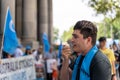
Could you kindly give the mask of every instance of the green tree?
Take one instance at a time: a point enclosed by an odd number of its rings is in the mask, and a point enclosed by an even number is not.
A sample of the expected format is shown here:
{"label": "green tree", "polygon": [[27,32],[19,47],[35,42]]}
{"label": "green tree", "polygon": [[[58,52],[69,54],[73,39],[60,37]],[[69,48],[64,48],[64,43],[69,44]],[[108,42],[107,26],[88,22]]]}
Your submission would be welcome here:
{"label": "green tree", "polygon": [[56,42],[57,40],[58,38],[59,40],[59,29],[54,27],[53,28],[53,41]]}
{"label": "green tree", "polygon": [[98,38],[101,36],[105,36],[109,38],[120,39],[120,35],[119,37],[120,34],[120,30],[119,32],[120,28],[120,25],[119,20],[115,19],[111,24],[111,19],[109,18],[104,18],[104,20],[100,23],[98,23]]}
{"label": "green tree", "polygon": [[112,25],[113,27],[113,35],[115,39],[120,39],[120,35],[119,37],[120,33],[120,18],[119,18],[115,19],[115,20]]}
{"label": "green tree", "polygon": [[102,36],[105,36],[109,38],[113,36],[111,34],[112,32],[111,31],[112,27],[110,23],[109,25],[109,21],[111,21],[107,18],[105,18],[102,22],[98,23],[98,38]]}
{"label": "green tree", "polygon": [[104,16],[108,16],[109,14],[110,17],[113,16],[114,13],[114,18],[112,19],[120,17],[120,0],[89,0],[88,5],[93,8],[96,12],[98,14],[103,14]]}
{"label": "green tree", "polygon": [[93,8],[96,12],[96,15],[101,14],[105,15],[104,16],[104,20],[100,23],[98,24],[99,28],[98,37],[104,35],[104,36],[118,39],[119,38],[120,40],[120,37],[118,36],[120,33],[119,31],[120,27],[120,22],[119,24],[120,18],[120,0],[89,0],[88,3],[89,6]]}
{"label": "green tree", "polygon": [[61,37],[63,42],[65,42],[72,37],[73,27],[69,27],[71,28],[67,31],[64,31],[62,36]]}

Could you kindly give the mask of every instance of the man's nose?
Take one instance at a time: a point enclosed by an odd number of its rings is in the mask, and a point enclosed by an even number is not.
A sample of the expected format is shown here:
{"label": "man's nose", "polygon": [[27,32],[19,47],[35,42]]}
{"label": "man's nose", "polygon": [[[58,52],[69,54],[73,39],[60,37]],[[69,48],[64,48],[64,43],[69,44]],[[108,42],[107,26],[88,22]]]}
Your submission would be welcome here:
{"label": "man's nose", "polygon": [[72,36],[71,41],[72,42],[74,42],[74,38]]}

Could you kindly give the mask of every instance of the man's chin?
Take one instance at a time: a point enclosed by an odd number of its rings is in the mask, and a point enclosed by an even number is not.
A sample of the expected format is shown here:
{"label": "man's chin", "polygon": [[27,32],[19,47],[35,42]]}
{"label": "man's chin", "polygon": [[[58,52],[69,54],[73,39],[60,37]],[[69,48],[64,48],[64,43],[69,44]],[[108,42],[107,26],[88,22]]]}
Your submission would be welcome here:
{"label": "man's chin", "polygon": [[73,51],[79,53],[79,50],[75,49],[73,49]]}

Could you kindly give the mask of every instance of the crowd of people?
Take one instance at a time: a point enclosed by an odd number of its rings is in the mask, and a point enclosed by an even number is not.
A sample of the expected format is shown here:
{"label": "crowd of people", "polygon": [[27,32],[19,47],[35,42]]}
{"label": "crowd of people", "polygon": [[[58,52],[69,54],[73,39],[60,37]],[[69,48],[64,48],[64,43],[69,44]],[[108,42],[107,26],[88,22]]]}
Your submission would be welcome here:
{"label": "crowd of people", "polygon": [[43,46],[42,45],[37,48],[39,49],[32,49],[32,47],[28,45],[24,48],[22,45],[18,45],[18,47],[16,49],[14,54],[10,54],[3,51],[2,59],[3,58],[14,58],[21,57],[29,55],[33,55],[35,62],[36,77],[37,79],[35,80],[57,80],[58,76],[58,72],[57,63],[58,56],[56,50],[55,51],[53,46],[51,46],[49,52],[45,53],[43,50]]}
{"label": "crowd of people", "polygon": [[75,25],[73,29],[72,37],[73,38],[68,41],[68,44],[70,44],[70,46],[63,45],[62,52],[62,57],[58,57],[58,48],[56,51],[54,46],[51,46],[49,52],[47,53],[46,54],[43,50],[43,46],[39,46],[39,48],[37,49],[32,49],[32,47],[28,45],[27,47],[26,45],[25,51],[22,50],[23,46],[21,45],[18,46],[16,50],[14,55],[11,55],[4,52],[2,57],[5,58],[18,57],[22,56],[33,55],[35,60],[36,75],[37,79],[38,80],[119,80],[120,78],[120,44],[117,44],[114,40],[111,44],[109,48],[107,46],[106,48],[107,38],[103,36],[98,39],[99,43],[99,45],[96,45],[97,37],[97,28],[92,22],[83,20],[84,21],[78,21]]}

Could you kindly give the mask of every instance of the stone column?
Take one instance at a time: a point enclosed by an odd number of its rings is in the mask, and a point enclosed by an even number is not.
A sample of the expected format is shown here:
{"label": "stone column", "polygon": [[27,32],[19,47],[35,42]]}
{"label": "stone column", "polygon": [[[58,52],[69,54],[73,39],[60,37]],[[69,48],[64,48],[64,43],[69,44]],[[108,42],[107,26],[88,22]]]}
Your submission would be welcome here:
{"label": "stone column", "polygon": [[53,11],[52,4],[52,0],[48,0],[48,31],[49,41],[51,45],[53,42]]}
{"label": "stone column", "polygon": [[22,14],[22,1],[24,0],[16,0],[16,11],[15,9],[16,13],[16,22],[15,20],[16,26],[16,30],[18,38],[21,39],[22,35],[22,17],[23,19]]}
{"label": "stone column", "polygon": [[1,0],[0,1],[0,39],[1,37],[2,32],[1,25]]}
{"label": "stone column", "polygon": [[38,6],[38,12],[39,10],[38,15],[38,30],[39,28],[38,33],[38,40],[40,41],[40,45],[42,41],[42,34],[45,32],[48,36],[48,0],[38,0],[39,5]]}
{"label": "stone column", "polygon": [[8,6],[9,7],[11,12],[12,18],[15,25],[15,0],[1,0],[1,22],[2,30],[3,32],[4,23],[5,25],[5,19]]}
{"label": "stone column", "polygon": [[[1,0],[0,1],[0,42],[3,42],[2,41],[2,34],[1,23]],[[1,43],[0,44],[0,50],[1,48]]]}
{"label": "stone column", "polygon": [[37,48],[38,47],[38,43],[36,42],[37,30],[37,0],[23,0],[23,29],[22,27],[23,31],[22,29],[23,32],[22,37],[23,41],[22,39],[23,45],[27,46],[25,45],[30,45],[34,48]]}
{"label": "stone column", "polygon": [[[0,13],[1,11],[0,17],[1,15],[0,20],[1,24],[0,25],[0,41],[1,41],[4,29],[5,20],[6,16],[7,9],[9,6],[10,10],[14,24],[15,24],[15,1],[17,0],[0,0]],[[0,44],[1,44],[1,43],[0,42]]]}

